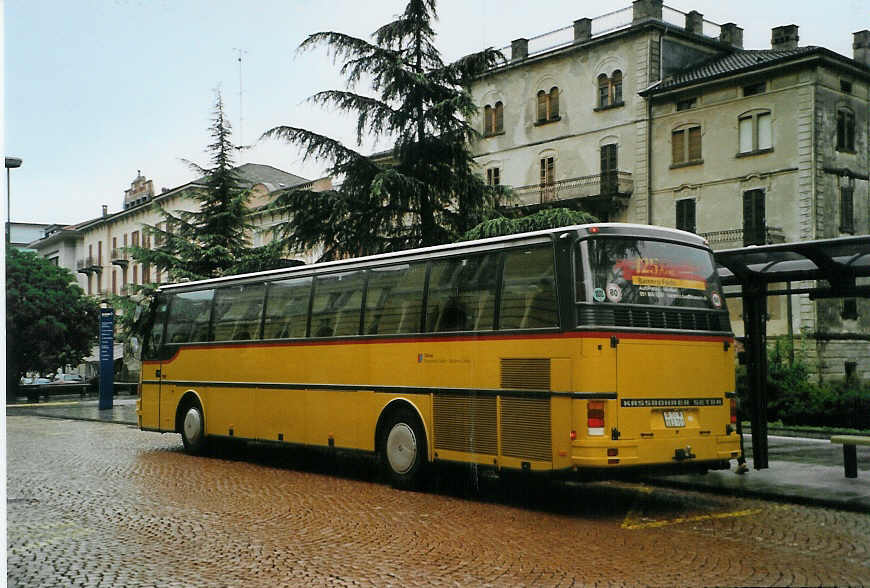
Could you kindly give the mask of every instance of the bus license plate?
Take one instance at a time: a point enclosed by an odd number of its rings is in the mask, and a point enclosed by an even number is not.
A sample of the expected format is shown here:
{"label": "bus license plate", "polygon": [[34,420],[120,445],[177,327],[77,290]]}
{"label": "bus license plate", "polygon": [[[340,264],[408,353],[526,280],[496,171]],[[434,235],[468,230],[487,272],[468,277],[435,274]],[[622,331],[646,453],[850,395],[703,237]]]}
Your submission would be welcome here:
{"label": "bus license plate", "polygon": [[663,411],[664,422],[666,427],[671,428],[685,427],[685,419],[683,411]]}

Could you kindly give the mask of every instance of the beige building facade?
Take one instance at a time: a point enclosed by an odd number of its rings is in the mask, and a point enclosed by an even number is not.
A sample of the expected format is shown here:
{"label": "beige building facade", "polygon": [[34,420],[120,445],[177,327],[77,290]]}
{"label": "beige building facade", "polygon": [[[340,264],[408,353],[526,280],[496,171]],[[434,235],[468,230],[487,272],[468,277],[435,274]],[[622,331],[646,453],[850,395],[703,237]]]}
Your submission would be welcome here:
{"label": "beige building facade", "polygon": [[[714,249],[870,233],[870,211],[868,130],[870,110],[870,30],[854,33],[852,59],[819,47],[800,47],[796,25],[773,27],[770,48],[751,50],[742,48],[742,31],[735,23],[714,24],[695,11],[683,13],[662,5],[661,0],[637,0],[629,7],[598,18],[581,18],[563,30],[511,43],[506,62],[480,78],[471,89],[481,114],[476,124],[482,136],[474,145],[475,158],[488,182],[513,186],[519,205],[531,209],[555,205],[584,209],[604,220],[655,224],[688,230],[705,236]],[[806,295],[770,297],[768,331],[772,335],[800,334],[814,370],[823,375],[870,377],[870,301],[864,299],[811,301]],[[729,300],[735,332],[742,335],[740,298]]]}
{"label": "beige building facade", "polygon": [[[161,227],[165,220],[160,212],[160,207],[170,212],[198,210],[199,203],[192,195],[202,187],[202,178],[155,195],[152,180],[146,179],[140,172],[125,192],[122,211],[109,213],[107,204],[103,206],[101,216],[75,225],[50,227],[45,237],[28,245],[42,256],[76,272],[78,283],[87,294],[98,297],[129,294],[130,286],[166,281],[167,276],[153,267],[136,262],[128,255],[126,248],[132,246],[153,247],[157,246],[145,229],[146,225]],[[291,188],[321,191],[332,188],[329,177],[311,181],[270,166],[255,164],[245,164],[236,168],[243,186],[250,190],[249,206],[252,210],[250,219],[255,228],[249,238],[254,246],[264,245],[271,237],[269,228],[287,219],[280,212],[264,210],[277,193]],[[314,261],[314,252],[303,252],[292,256],[308,263]]]}

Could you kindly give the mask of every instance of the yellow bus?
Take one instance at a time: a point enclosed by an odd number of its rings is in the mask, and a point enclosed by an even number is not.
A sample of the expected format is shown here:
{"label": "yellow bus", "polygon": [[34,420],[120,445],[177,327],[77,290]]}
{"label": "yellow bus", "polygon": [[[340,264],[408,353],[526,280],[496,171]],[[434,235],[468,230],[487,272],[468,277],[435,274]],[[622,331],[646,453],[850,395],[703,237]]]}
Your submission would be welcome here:
{"label": "yellow bus", "polygon": [[142,430],[180,433],[186,450],[200,453],[211,439],[222,437],[372,453],[380,457],[394,486],[414,486],[432,462],[458,462],[506,470],[546,471],[584,477],[610,477],[639,470],[696,471],[726,468],[739,454],[735,406],[734,339],[711,251],[703,239],[691,233],[650,226],[609,223],[570,227],[159,287],[143,351],[138,418]]}

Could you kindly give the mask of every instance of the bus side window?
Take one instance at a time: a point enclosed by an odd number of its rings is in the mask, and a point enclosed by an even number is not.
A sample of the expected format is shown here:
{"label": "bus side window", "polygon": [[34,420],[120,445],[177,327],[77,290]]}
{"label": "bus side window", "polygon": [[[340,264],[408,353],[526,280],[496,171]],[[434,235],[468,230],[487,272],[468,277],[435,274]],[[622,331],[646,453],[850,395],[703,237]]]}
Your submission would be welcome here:
{"label": "bus side window", "polygon": [[211,307],[214,291],[209,290],[186,292],[175,294],[171,305],[167,323],[166,338],[168,343],[180,343],[209,340],[208,336]]}
{"label": "bus side window", "polygon": [[249,284],[218,289],[215,296],[214,309],[214,341],[246,340],[259,339],[260,333],[260,322],[265,288],[263,284]]}
{"label": "bus side window", "polygon": [[163,344],[164,332],[169,302],[169,300],[165,295],[161,295],[156,303],[157,305],[154,313],[154,317],[146,343],[143,350],[143,359],[148,359],[156,356]]}
{"label": "bus side window", "polygon": [[558,326],[558,318],[555,292],[553,252],[551,246],[545,246],[507,252],[505,259],[500,310],[500,329],[511,329],[541,328]]}
{"label": "bus side window", "polygon": [[497,253],[491,253],[460,258],[433,261],[430,277],[427,310],[427,332],[443,332],[467,330],[489,330],[493,328],[494,318],[497,263]]}
{"label": "bus side window", "polygon": [[370,269],[366,295],[365,334],[398,334],[419,332],[426,267],[424,263]]}
{"label": "bus side window", "polygon": [[306,336],[309,303],[312,281],[312,277],[302,277],[273,282],[269,285],[266,303],[264,334],[264,339],[289,338],[302,338]]}
{"label": "bus side window", "polygon": [[343,336],[359,334],[364,278],[363,270],[316,277],[315,282],[312,310],[311,337],[317,337]]}

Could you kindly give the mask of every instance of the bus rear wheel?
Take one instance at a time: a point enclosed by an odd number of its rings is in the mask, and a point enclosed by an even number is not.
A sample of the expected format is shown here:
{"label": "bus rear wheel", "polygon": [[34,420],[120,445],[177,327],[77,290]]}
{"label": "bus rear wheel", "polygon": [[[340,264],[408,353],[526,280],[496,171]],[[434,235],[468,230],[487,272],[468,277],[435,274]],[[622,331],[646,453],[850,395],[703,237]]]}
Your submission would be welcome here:
{"label": "bus rear wheel", "polygon": [[184,447],[187,452],[193,454],[200,454],[204,452],[207,446],[207,442],[204,430],[204,417],[202,409],[198,401],[194,401],[188,402],[182,410],[180,428]]}
{"label": "bus rear wheel", "polygon": [[381,442],[381,458],[387,474],[393,487],[400,489],[417,489],[422,484],[426,467],[427,455],[425,434],[417,416],[413,411],[407,408],[400,408],[390,416],[384,429],[383,438]]}

